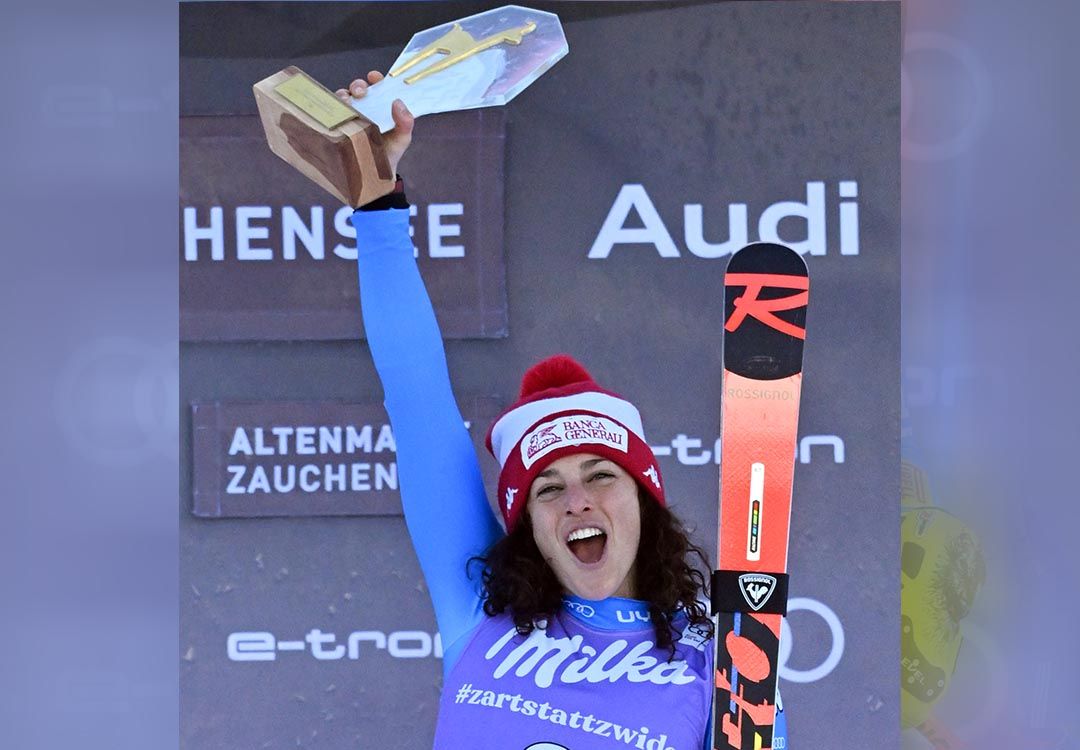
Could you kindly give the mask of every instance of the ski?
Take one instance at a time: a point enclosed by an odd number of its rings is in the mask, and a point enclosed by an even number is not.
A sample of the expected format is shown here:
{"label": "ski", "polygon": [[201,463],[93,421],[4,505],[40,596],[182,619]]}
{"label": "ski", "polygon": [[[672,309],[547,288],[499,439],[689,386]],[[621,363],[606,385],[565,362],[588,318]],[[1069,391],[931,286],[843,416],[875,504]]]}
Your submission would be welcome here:
{"label": "ski", "polygon": [[777,244],[757,243],[744,247],[731,258],[725,276],[725,312],[721,424],[720,506],[718,536],[718,564],[712,580],[712,609],[717,618],[713,734],[712,747],[718,750],[759,750],[773,747],[774,725],[777,721],[777,679],[781,618],[786,613],[788,541],[809,281],[805,263],[795,251]]}

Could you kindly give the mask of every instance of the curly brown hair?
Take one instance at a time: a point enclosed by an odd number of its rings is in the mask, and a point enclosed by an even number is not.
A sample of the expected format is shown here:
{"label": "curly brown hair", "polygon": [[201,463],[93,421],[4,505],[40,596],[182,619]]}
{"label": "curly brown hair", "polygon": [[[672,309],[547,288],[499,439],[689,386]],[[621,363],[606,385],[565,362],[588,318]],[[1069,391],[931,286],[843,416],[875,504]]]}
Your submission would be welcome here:
{"label": "curly brown hair", "polygon": [[[641,516],[641,532],[635,565],[636,598],[647,602],[657,647],[669,649],[671,659],[675,656],[674,640],[679,634],[674,630],[673,621],[679,612],[684,613],[690,622],[711,638],[714,630],[707,609],[699,598],[708,596],[708,577],[701,571],[710,569],[705,553],[690,541],[687,531],[675,515],[643,493],[639,488],[638,497]],[[485,615],[494,616],[510,611],[518,634],[526,636],[534,631],[538,620],[551,618],[561,609],[564,591],[554,572],[544,559],[534,540],[528,510],[512,531],[490,547],[485,555],[472,558],[469,563],[480,565]],[[700,569],[693,565],[694,560],[700,564]]]}

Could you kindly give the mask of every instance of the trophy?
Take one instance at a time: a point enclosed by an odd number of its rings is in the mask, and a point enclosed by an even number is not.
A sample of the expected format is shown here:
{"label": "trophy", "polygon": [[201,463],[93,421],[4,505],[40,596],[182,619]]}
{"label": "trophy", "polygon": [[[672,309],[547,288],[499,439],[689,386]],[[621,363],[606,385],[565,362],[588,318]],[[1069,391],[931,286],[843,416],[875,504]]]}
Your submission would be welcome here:
{"label": "trophy", "polygon": [[510,4],[416,33],[383,80],[369,87],[365,97],[345,103],[297,67],[289,66],[253,86],[260,116],[271,150],[340,200],[355,208],[392,191],[395,181],[383,149],[382,134],[394,127],[390,104],[400,97],[414,116],[506,104],[568,53],[568,45],[557,15]]}

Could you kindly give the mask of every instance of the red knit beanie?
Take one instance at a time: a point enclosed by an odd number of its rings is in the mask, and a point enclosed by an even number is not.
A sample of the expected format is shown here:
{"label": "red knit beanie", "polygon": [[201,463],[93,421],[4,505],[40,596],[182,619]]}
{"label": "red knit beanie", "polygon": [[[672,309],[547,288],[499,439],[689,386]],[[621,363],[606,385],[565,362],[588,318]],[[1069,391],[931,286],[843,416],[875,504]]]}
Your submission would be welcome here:
{"label": "red knit beanie", "polygon": [[526,507],[530,487],[536,476],[557,459],[577,453],[592,453],[615,462],[630,474],[644,490],[662,506],[665,502],[661,475],[654,454],[646,442],[637,408],[617,394],[599,387],[584,367],[567,354],[551,356],[531,367],[524,375],[518,401],[503,412],[488,431],[486,445],[501,465],[498,489],[499,505],[508,531],[514,528]]}

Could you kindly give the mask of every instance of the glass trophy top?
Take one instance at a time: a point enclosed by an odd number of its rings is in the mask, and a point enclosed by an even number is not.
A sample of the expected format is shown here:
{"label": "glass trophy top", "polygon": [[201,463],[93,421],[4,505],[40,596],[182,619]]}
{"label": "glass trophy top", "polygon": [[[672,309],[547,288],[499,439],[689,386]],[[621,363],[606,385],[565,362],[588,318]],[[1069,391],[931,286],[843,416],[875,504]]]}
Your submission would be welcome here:
{"label": "glass trophy top", "polygon": [[394,99],[401,98],[414,116],[506,104],[568,53],[568,45],[557,15],[514,5],[508,5],[435,27],[415,34],[382,81],[370,87],[365,97],[351,100],[351,106],[376,124],[382,133],[394,128],[389,108]]}

